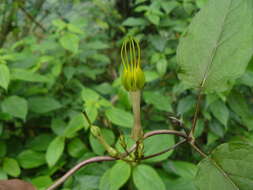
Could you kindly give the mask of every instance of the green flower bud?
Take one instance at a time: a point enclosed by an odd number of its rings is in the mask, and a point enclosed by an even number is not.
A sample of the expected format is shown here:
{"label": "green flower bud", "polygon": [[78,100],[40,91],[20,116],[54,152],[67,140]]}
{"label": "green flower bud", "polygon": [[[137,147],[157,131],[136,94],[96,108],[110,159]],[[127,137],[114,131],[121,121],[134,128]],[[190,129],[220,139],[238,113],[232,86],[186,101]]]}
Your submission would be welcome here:
{"label": "green flower bud", "polygon": [[91,130],[92,135],[98,138],[99,137],[101,136],[101,131],[99,127],[92,125],[90,130]]}
{"label": "green flower bud", "polygon": [[141,54],[139,43],[134,39],[134,38],[130,37],[124,41],[121,50],[121,56],[123,67],[123,71],[121,79],[124,87],[127,91],[137,91],[143,88],[145,83],[145,77],[144,73],[141,68],[140,60]]}

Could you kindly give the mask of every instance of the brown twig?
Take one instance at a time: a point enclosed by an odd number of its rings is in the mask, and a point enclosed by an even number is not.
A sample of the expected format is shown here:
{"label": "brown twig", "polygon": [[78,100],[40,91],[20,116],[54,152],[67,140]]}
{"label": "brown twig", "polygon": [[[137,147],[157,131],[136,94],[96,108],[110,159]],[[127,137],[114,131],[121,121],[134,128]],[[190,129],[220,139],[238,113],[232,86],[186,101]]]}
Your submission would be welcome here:
{"label": "brown twig", "polygon": [[83,161],[75,166],[59,179],[52,185],[48,188],[46,189],[48,190],[52,190],[56,188],[61,185],[64,181],[78,170],[83,167],[91,163],[100,162],[111,161],[118,160],[115,158],[113,158],[109,156],[97,156],[99,157],[94,157],[87,160]]}
{"label": "brown twig", "polygon": [[168,134],[179,136],[184,138],[186,139],[189,137],[184,133],[179,131],[171,130],[155,130],[157,131],[152,131],[147,133],[144,135],[144,139],[145,139],[147,138],[155,135]]}

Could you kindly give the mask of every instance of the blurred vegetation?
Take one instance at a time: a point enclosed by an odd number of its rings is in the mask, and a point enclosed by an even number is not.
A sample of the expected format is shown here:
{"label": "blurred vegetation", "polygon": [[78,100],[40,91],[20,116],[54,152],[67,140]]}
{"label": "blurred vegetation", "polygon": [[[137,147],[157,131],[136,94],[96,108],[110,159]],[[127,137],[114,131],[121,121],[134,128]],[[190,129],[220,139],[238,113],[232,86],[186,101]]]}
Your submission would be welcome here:
{"label": "blurred vegetation", "polygon": [[[142,53],[142,65],[144,69],[147,82],[143,92],[142,107],[142,120],[145,131],[157,129],[175,129],[180,130],[178,123],[169,119],[174,116],[189,127],[193,116],[197,92],[184,88],[177,77],[178,69],[176,57],[176,50],[179,39],[195,14],[204,4],[207,0],[68,0],[61,1],[52,0],[1,0],[0,5],[0,179],[18,177],[30,182],[42,189],[47,187],[55,180],[80,161],[96,155],[104,155],[105,151],[94,137],[89,134],[88,125],[81,111],[86,111],[94,125],[101,127],[106,138],[113,145],[120,147],[117,139],[120,133],[129,136],[133,120],[128,94],[121,85],[119,76],[121,71],[120,49],[123,39],[130,35],[135,36],[140,42]],[[203,99],[200,116],[197,125],[196,135],[198,144],[207,152],[223,142],[241,140],[253,143],[253,136],[251,132],[253,128],[252,105],[253,69],[250,63],[247,71],[236,83],[233,89],[221,94],[209,94]],[[147,178],[145,182],[148,185],[164,183],[168,190],[171,186],[175,190],[195,190],[192,180],[196,172],[196,166],[191,163],[196,163],[202,158],[190,149],[188,144],[174,151],[145,161],[143,167]],[[91,165],[81,170],[67,181],[64,185],[64,190],[90,190],[119,189],[123,184],[112,188],[104,185],[111,167],[118,167],[112,163],[101,163]],[[149,155],[165,149],[174,144],[177,139],[171,136],[151,137],[145,144],[145,154]],[[121,189],[135,190],[134,181],[129,180]],[[119,173],[111,174],[111,180],[117,180]],[[130,176],[130,171],[126,168],[124,174]],[[149,176],[153,178],[152,183],[148,181]]]}

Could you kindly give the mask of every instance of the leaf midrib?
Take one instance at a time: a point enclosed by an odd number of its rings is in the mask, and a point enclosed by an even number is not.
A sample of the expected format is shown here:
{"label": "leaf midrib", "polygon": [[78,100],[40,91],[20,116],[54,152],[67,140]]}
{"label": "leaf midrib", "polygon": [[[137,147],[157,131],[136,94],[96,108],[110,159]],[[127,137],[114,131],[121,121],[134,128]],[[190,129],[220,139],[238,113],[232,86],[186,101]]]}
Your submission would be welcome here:
{"label": "leaf midrib", "polygon": [[218,38],[212,51],[210,56],[210,60],[206,67],[205,71],[204,72],[203,78],[200,85],[202,85],[199,87],[203,88],[206,80],[207,79],[213,64],[213,61],[219,46],[219,42],[221,41],[221,38],[224,32],[224,25],[231,8],[232,2],[232,0],[230,0],[230,4],[229,4],[228,8],[221,25],[221,30],[219,34]]}
{"label": "leaf midrib", "polygon": [[215,160],[208,157],[208,158],[210,161],[217,169],[231,184],[238,190],[240,190],[238,186],[238,185],[235,184],[235,183],[226,172]]}

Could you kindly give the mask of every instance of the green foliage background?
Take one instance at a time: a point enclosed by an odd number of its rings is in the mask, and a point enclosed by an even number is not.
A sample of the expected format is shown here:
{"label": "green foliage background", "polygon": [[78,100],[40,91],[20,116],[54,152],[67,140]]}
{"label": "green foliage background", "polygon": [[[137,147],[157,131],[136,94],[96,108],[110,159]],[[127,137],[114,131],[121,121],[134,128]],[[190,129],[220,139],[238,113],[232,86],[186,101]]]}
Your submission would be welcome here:
{"label": "green foliage background", "polygon": [[[193,116],[197,92],[186,88],[179,80],[177,74],[180,71],[176,59],[176,50],[180,36],[184,33],[192,18],[208,0],[138,0],[132,1],[110,0],[66,0],[62,1],[52,0],[21,1],[3,0],[0,4],[0,138],[0,179],[17,177],[29,181],[41,189],[48,187],[55,180],[80,161],[98,155],[104,155],[105,151],[95,138],[89,134],[88,124],[81,112],[85,109],[94,125],[100,126],[108,142],[120,149],[117,137],[122,133],[129,136],[133,121],[128,94],[121,85],[119,76],[121,71],[120,48],[123,38],[132,35],[140,40],[142,51],[142,65],[145,72],[147,82],[143,92],[142,111],[142,120],[145,131],[160,129],[180,129],[177,123],[171,121],[170,117],[177,117],[189,127]],[[63,190],[108,190],[127,189],[152,190],[156,189],[195,190],[193,179],[197,170],[196,165],[202,158],[190,149],[188,145],[184,145],[175,151],[147,160],[137,167],[133,168],[123,162],[94,164],[82,169],[64,184]],[[223,142],[238,141],[253,142],[252,96],[253,78],[253,65],[249,64],[246,72],[229,91],[206,95],[202,103],[200,118],[197,124],[196,136],[198,143],[207,153]],[[164,136],[153,137],[145,141],[145,154],[148,155],[165,149],[174,144],[177,138]]]}

